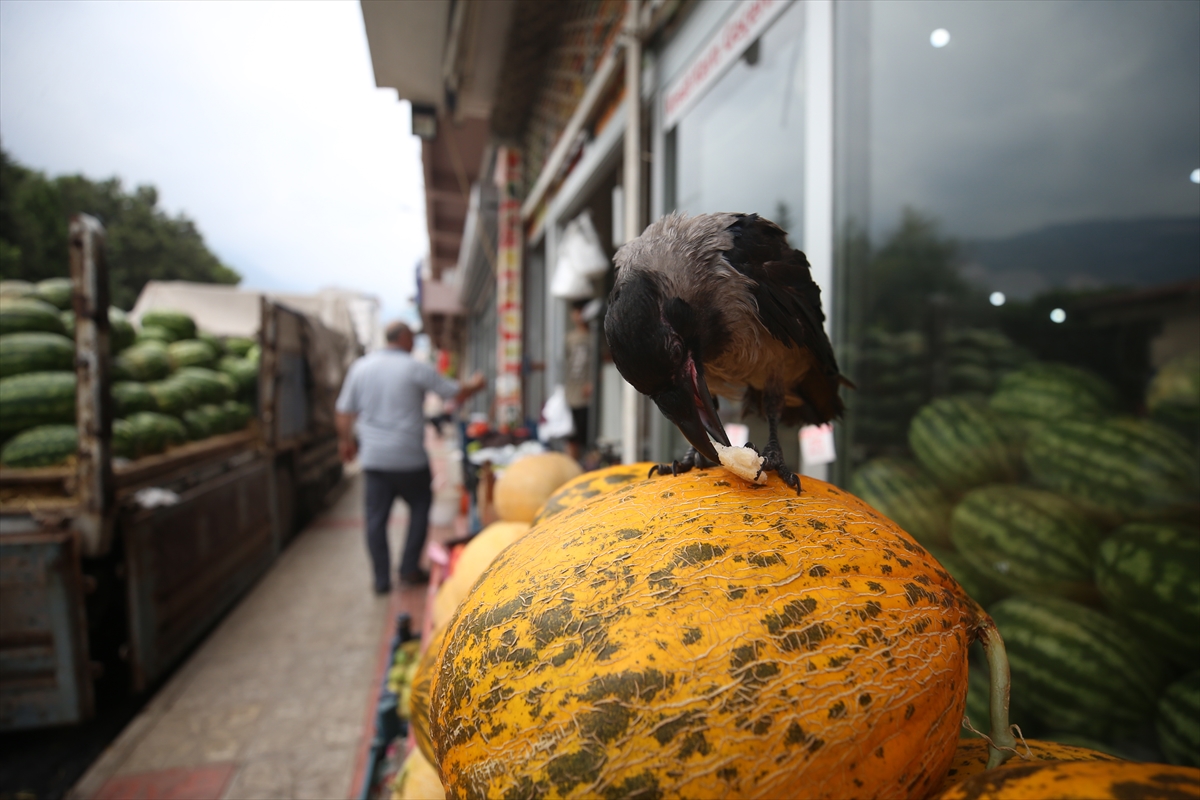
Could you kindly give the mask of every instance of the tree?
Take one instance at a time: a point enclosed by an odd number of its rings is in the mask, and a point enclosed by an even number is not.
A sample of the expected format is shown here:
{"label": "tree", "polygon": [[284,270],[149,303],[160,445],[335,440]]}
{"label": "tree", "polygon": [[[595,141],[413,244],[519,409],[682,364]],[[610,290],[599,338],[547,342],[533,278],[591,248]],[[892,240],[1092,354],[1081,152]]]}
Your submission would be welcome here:
{"label": "tree", "polygon": [[151,185],[138,186],[128,194],[118,178],[97,182],[80,175],[60,176],[52,179],[19,164],[0,148],[0,278],[35,281],[68,274],[67,228],[70,215],[87,212],[105,224],[112,304],[129,309],[148,280],[184,280],[209,283],[237,284],[242,276],[221,262],[207,247],[194,222],[185,215],[171,216],[158,207],[158,191]]}

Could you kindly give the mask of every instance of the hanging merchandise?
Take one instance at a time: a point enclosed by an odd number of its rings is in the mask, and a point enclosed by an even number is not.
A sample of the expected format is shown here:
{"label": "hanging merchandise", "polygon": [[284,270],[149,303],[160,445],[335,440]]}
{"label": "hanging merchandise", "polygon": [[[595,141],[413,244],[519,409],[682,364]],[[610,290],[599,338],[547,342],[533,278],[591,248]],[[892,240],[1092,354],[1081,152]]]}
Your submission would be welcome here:
{"label": "hanging merchandise", "polygon": [[547,400],[542,410],[541,421],[538,427],[538,437],[540,441],[547,442],[555,438],[565,438],[571,436],[574,432],[574,423],[570,408],[566,401],[565,388],[561,384],[556,386],[554,391]]}
{"label": "hanging merchandise", "polygon": [[603,248],[589,211],[585,210],[566,226],[561,240],[551,292],[556,297],[569,300],[585,299],[593,296],[592,279],[602,277],[608,269],[610,261]]}

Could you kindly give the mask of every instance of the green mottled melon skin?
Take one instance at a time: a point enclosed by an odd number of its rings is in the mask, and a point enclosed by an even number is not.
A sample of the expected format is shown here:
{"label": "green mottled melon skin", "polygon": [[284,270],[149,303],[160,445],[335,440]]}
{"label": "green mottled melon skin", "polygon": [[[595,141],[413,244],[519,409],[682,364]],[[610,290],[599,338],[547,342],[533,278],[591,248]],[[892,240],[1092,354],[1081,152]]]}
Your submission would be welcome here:
{"label": "green mottled melon skin", "polygon": [[1096,553],[1103,535],[1100,527],[1070,502],[1050,492],[1012,485],[994,485],[971,490],[954,509],[951,521],[951,537],[959,554],[990,581],[1003,587],[1010,593],[1047,593],[1086,601],[1095,599],[1093,576]]}
{"label": "green mottled melon skin", "polygon": [[1168,761],[1173,764],[1195,767],[1200,767],[1200,669],[1188,674],[1168,687],[1158,702],[1156,728],[1160,748]]}
{"label": "green mottled melon skin", "polygon": [[1200,470],[1193,446],[1178,433],[1148,420],[1118,417],[1101,421],[1065,420],[1046,425],[1034,433],[1026,444],[1024,458],[1034,483],[1066,497],[1105,524],[1115,525],[1125,521],[1182,518],[1194,518],[1200,511]]}
{"label": "green mottled melon skin", "polygon": [[164,379],[170,374],[171,368],[166,346],[158,342],[141,342],[128,348],[114,358],[114,373],[128,379],[145,382]]}
{"label": "green mottled melon skin", "polygon": [[111,391],[114,405],[114,414],[118,417],[123,418],[140,411],[155,411],[159,410],[153,394],[145,384],[131,381],[121,381],[113,384]]}
{"label": "green mottled melon skin", "polygon": [[145,385],[154,398],[158,411],[165,414],[181,418],[184,412],[199,405],[201,401],[192,382],[173,376],[165,380],[150,383]]}
{"label": "green mottled melon skin", "polygon": [[1194,526],[1175,523],[1132,523],[1116,528],[1100,545],[1095,572],[1096,585],[1110,613],[1127,624],[1166,656],[1186,666],[1200,664],[1200,535]]}
{"label": "green mottled melon skin", "polygon": [[224,340],[224,349],[226,353],[237,358],[245,358],[250,349],[256,345],[256,340],[243,337],[229,337]]}
{"label": "green mottled melon skin", "polygon": [[58,308],[33,297],[0,297],[0,335],[23,332],[42,331],[66,335]]}
{"label": "green mottled melon skin", "polygon": [[70,278],[60,277],[42,280],[36,284],[34,296],[60,310],[72,308],[73,283]]}
{"label": "green mottled melon skin", "polygon": [[35,372],[0,378],[0,436],[6,436],[38,426],[52,424],[71,424],[75,423],[76,379],[75,372]]}
{"label": "green mottled melon skin", "polygon": [[45,425],[26,430],[9,440],[0,451],[0,461],[5,467],[16,468],[40,468],[60,465],[78,452],[78,436],[74,425]]}
{"label": "green mottled melon skin", "polygon": [[216,362],[218,354],[206,343],[197,339],[172,342],[167,348],[172,369],[177,371],[185,367],[212,367]]}
{"label": "green mottled melon skin", "polygon": [[171,332],[175,340],[187,340],[195,338],[197,330],[194,320],[187,314],[178,311],[161,309],[146,311],[141,318],[142,327],[153,326],[163,328]]}
{"label": "green mottled melon skin", "polygon": [[897,523],[902,528],[923,544],[929,546],[945,545],[949,543],[949,523],[951,504],[937,484],[915,464],[891,458],[877,458],[866,463],[855,472],[850,481],[851,492]]}
{"label": "green mottled melon skin", "polygon": [[937,548],[930,548],[931,553],[948,573],[953,577],[970,597],[982,606],[986,607],[1010,594],[1008,589],[992,580],[988,574],[976,568],[959,552]]}
{"label": "green mottled melon skin", "polygon": [[1063,419],[1098,418],[1114,413],[1117,403],[1115,389],[1102,378],[1088,370],[1063,364],[1037,362],[1004,376],[989,401],[991,410],[1034,424]]}
{"label": "green mottled melon skin", "polygon": [[75,346],[72,340],[63,335],[49,332],[21,332],[0,336],[0,378],[32,372],[59,371],[73,370],[75,358]]}
{"label": "green mottled melon skin", "polygon": [[199,367],[185,367],[180,369],[173,375],[171,379],[190,386],[195,394],[199,403],[220,403],[233,398],[236,393],[236,386],[228,376],[210,369]]}
{"label": "green mottled melon skin", "polygon": [[1030,708],[1047,727],[1103,739],[1117,738],[1152,721],[1156,700],[1170,674],[1164,661],[1140,641],[1133,631],[1100,612],[1066,599],[1051,597],[1010,597],[998,603],[989,610],[1005,642],[1010,665],[1012,694]]}
{"label": "green mottled melon skin", "polygon": [[1019,458],[1005,432],[1005,422],[974,397],[949,397],[936,400],[922,408],[912,420],[909,429],[909,444],[918,461],[945,490],[958,492],[982,485],[1014,480],[1019,474]]}
{"label": "green mottled melon skin", "polygon": [[185,443],[188,437],[187,431],[182,421],[174,417],[154,412],[137,412],[126,419],[131,426],[141,455],[147,455],[161,452],[170,446]]}

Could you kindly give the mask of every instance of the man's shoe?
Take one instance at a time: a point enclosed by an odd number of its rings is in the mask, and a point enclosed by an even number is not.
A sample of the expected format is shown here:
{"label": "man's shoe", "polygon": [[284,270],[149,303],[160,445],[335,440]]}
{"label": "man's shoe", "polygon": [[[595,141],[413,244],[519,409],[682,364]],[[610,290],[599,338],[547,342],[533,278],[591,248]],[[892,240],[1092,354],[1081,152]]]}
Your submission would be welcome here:
{"label": "man's shoe", "polygon": [[390,594],[391,590],[391,586],[386,586],[382,587],[376,586],[374,589],[374,594],[380,596],[386,595]]}
{"label": "man's shoe", "polygon": [[402,584],[409,586],[416,586],[427,585],[430,580],[430,573],[424,570],[419,569],[411,573],[405,573],[400,575],[400,580]]}

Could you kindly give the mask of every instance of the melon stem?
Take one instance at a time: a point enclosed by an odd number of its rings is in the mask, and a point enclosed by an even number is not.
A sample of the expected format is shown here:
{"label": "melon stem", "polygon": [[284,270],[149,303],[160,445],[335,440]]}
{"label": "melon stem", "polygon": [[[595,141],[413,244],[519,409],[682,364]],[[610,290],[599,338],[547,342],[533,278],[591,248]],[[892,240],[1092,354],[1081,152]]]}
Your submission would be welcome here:
{"label": "melon stem", "polygon": [[1009,721],[1010,677],[1009,665],[1003,641],[994,623],[989,617],[980,630],[980,638],[989,667],[990,679],[990,723],[989,756],[987,766],[989,770],[998,767],[1014,754],[1017,742],[1012,732]]}

